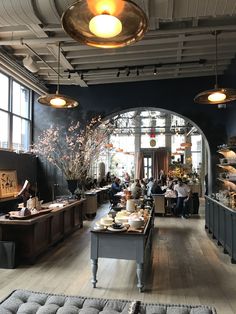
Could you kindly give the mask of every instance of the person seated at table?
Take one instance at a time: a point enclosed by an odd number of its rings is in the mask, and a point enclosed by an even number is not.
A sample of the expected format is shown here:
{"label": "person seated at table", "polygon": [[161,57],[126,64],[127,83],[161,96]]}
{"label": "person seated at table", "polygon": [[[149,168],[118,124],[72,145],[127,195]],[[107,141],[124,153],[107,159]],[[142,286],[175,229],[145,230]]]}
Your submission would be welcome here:
{"label": "person seated at table", "polygon": [[173,190],[173,188],[176,182],[177,183],[177,181],[175,181],[173,177],[172,176],[168,176],[167,179],[167,188]]}
{"label": "person seated at table", "polygon": [[105,179],[106,183],[108,184],[112,182],[111,173],[109,172],[107,172]]}
{"label": "person seated at table", "polygon": [[106,182],[105,178],[102,178],[99,184],[99,187],[103,187],[106,186],[107,183]]}
{"label": "person seated at table", "polygon": [[130,190],[131,188],[131,193],[134,199],[136,199],[140,198],[142,194],[142,190],[141,185],[139,181],[139,179],[135,179],[134,184],[133,182],[131,186]]}
{"label": "person seated at table", "polygon": [[146,183],[143,178],[142,180],[141,178],[140,183],[142,191],[142,196],[148,195],[147,194],[147,190]]}
{"label": "person seated at table", "polygon": [[120,199],[120,197],[114,194],[118,194],[117,193],[122,191],[122,186],[120,185],[121,181],[118,177],[115,177],[114,181],[111,186],[110,195],[110,200],[113,205],[117,205],[119,203]]}
{"label": "person seated at table", "polygon": [[111,189],[113,192],[115,194],[121,191],[122,190],[121,181],[118,177],[115,177],[114,181],[111,186]]}
{"label": "person seated at table", "polygon": [[165,190],[166,189],[162,190],[161,185],[161,181],[159,180],[155,180],[153,185],[151,189],[151,193],[152,195],[155,194],[163,194],[167,191]]}

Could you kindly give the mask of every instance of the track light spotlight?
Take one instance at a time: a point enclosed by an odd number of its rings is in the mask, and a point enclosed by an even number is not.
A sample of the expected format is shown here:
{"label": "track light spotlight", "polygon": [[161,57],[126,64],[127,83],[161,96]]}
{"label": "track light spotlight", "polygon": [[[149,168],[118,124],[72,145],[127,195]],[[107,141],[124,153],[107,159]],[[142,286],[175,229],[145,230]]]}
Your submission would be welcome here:
{"label": "track light spotlight", "polygon": [[136,74],[138,77],[139,75],[139,69],[137,67]]}
{"label": "track light spotlight", "polygon": [[84,78],[84,76],[82,72],[80,75],[81,80],[85,79]]}
{"label": "track light spotlight", "polygon": [[128,77],[130,74],[130,69],[128,67],[126,71],[126,76]]}
{"label": "track light spotlight", "polygon": [[157,70],[155,66],[154,70],[153,75],[157,75]]}
{"label": "track light spotlight", "polygon": [[68,78],[69,81],[71,79],[71,75],[69,71]]}
{"label": "track light spotlight", "polygon": [[116,75],[116,77],[119,77],[120,75],[120,71],[119,69]]}

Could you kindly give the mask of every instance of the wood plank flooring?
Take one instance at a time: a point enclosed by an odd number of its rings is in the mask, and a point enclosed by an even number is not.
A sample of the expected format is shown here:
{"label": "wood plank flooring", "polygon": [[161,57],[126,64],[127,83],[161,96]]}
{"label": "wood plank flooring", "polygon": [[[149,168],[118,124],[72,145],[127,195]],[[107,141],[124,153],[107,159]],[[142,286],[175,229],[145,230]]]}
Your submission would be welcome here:
{"label": "wood plank flooring", "polygon": [[[203,200],[201,200],[201,216],[184,220],[180,218],[164,217],[155,217],[152,266],[148,270],[145,293],[139,293],[136,284],[136,267],[135,262],[122,260],[104,259],[99,260],[97,289],[92,288],[91,279],[90,250],[90,233],[89,229],[92,221],[84,221],[84,228],[77,231],[68,238],[54,247],[36,261],[35,265],[20,265],[15,269],[0,269],[0,299],[4,298],[14,289],[21,288],[30,290],[71,295],[76,295],[119,299],[140,300],[146,302],[197,304],[205,304],[215,306],[218,314],[236,314],[236,265],[231,264],[229,255],[223,254],[222,250],[204,229],[204,217]],[[98,209],[97,217],[107,211],[107,204]]]}

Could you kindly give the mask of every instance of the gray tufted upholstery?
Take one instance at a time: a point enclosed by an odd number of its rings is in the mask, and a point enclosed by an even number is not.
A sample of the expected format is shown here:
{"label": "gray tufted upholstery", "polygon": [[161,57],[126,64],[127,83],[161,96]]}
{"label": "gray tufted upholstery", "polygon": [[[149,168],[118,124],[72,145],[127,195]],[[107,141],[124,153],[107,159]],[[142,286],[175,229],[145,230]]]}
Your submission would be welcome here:
{"label": "gray tufted upholstery", "polygon": [[38,292],[34,292],[23,290],[15,290],[4,300],[0,304],[0,314],[79,314],[155,314],[216,314],[215,310],[212,308],[204,306],[176,305],[152,304],[146,304],[144,303],[121,300],[115,300],[90,298],[75,296],[68,296],[47,294]]}

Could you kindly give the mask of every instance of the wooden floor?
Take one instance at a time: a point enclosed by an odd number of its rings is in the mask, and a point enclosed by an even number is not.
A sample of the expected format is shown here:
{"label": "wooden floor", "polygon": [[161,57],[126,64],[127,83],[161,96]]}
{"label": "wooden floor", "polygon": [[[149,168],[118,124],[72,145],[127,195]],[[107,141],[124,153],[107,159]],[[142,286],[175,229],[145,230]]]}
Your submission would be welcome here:
{"label": "wooden floor", "polygon": [[[207,233],[204,228],[204,212],[202,203],[201,217],[191,218],[187,220],[179,218],[155,217],[155,228],[153,246],[153,264],[149,271],[145,293],[139,293],[136,287],[136,267],[133,261],[106,259],[99,259],[97,288],[93,289],[90,282],[91,278],[90,255],[90,235],[89,228],[92,222],[85,221],[83,229],[77,231],[71,236],[42,256],[34,266],[22,265],[12,270],[0,269],[0,300],[8,295],[13,289],[22,288],[30,290],[71,295],[77,295],[119,299],[140,300],[146,302],[197,304],[205,304],[215,306],[219,314],[236,314],[236,265],[230,264],[230,257],[222,253],[222,248],[217,246],[216,242]],[[108,206],[104,205],[98,212],[98,216],[105,212]]]}

